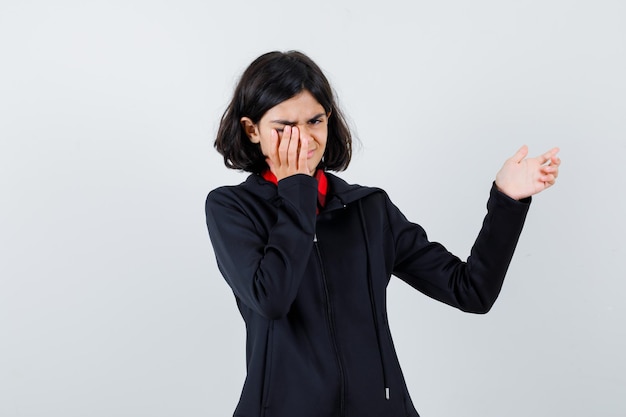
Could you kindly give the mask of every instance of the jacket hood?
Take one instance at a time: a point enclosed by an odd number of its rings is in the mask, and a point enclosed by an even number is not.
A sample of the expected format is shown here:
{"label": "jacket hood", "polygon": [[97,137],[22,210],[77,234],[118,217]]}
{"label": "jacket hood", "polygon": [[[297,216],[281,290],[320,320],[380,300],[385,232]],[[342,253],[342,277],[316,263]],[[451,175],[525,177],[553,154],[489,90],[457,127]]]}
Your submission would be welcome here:
{"label": "jacket hood", "polygon": [[373,187],[367,187],[355,184],[349,184],[342,179],[330,173],[325,173],[328,179],[330,192],[329,195],[336,197],[343,205],[347,205],[363,198],[373,193],[382,192],[382,189]]}

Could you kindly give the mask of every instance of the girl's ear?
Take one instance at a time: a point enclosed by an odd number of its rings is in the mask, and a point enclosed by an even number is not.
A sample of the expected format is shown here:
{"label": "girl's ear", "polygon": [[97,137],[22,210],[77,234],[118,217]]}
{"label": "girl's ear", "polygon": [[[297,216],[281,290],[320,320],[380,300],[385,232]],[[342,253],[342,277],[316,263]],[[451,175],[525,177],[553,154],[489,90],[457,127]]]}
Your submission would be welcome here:
{"label": "girl's ear", "polygon": [[253,123],[251,119],[247,117],[243,117],[239,120],[246,134],[252,143],[260,143],[260,137],[257,125]]}

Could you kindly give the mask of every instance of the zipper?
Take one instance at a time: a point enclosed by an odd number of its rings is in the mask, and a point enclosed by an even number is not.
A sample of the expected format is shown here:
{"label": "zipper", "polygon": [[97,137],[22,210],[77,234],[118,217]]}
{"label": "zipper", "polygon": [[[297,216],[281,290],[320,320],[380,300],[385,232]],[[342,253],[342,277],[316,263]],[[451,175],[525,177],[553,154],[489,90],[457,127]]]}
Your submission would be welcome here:
{"label": "zipper", "polygon": [[360,199],[358,203],[362,230],[363,232],[367,257],[367,269],[368,289],[376,336],[383,381],[384,395],[386,400],[390,400],[390,390],[388,382],[382,350],[382,345],[380,333],[380,327],[377,313],[377,309],[374,292],[372,273],[370,267],[370,251],[369,238],[366,225],[364,212],[361,201]]}
{"label": "zipper", "polygon": [[339,349],[335,333],[335,326],[333,318],[333,314],[327,280],[317,239],[317,234],[314,237],[314,244],[320,269],[326,303],[326,317],[330,332],[332,345],[335,353],[340,379],[340,415],[345,417],[345,378],[343,366],[341,361]]}

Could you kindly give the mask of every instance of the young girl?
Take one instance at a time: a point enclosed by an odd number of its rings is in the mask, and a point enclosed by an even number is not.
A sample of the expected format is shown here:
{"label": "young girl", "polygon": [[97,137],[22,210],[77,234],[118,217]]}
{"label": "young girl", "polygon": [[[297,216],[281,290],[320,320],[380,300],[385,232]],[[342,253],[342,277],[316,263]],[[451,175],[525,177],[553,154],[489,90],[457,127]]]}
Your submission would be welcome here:
{"label": "young girl", "polygon": [[351,135],[325,75],[311,59],[299,52],[270,52],[259,57],[246,69],[222,118],[215,145],[227,167],[252,173],[242,185],[221,187],[211,192],[206,200],[206,218],[219,269],[233,291],[247,330],[247,375],[235,417],[328,417],[332,416],[377,417],[418,416],[410,398],[391,339],[386,312],[386,287],[393,274],[424,294],[462,310],[475,313],[487,313],[498,296],[530,204],[530,196],[555,184],[560,162],[557,147],[539,157],[526,159],[527,147],[522,147],[500,170],[491,189],[487,215],[466,263],[448,252],[442,245],[429,241],[422,227],[407,220],[382,189],[350,185],[328,172],[346,170],[351,158]]}

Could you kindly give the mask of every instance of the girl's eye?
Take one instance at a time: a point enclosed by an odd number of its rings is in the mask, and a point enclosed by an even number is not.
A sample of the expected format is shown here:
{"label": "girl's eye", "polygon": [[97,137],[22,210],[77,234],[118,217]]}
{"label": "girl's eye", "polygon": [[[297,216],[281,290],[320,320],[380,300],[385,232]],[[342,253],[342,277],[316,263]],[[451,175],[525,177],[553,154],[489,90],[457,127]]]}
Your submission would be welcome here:
{"label": "girl's eye", "polygon": [[309,123],[311,124],[316,125],[322,122],[320,119],[313,119],[315,120],[311,120]]}

